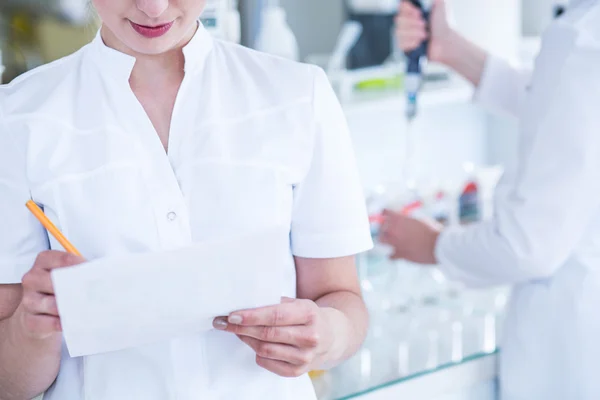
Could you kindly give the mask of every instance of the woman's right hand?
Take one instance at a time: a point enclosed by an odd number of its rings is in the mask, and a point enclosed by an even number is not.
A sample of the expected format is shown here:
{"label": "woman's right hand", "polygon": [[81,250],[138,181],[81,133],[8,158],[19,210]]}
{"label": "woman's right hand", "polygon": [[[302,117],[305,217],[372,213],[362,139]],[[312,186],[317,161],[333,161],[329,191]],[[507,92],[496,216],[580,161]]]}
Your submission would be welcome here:
{"label": "woman's right hand", "polygon": [[43,340],[48,338],[62,330],[51,278],[51,270],[77,265],[86,261],[82,258],[68,253],[56,251],[46,251],[39,254],[31,270],[22,279],[23,296],[18,311],[20,315],[23,329],[31,338]]}
{"label": "woman's right hand", "polygon": [[428,57],[431,61],[443,63],[450,57],[448,52],[452,52],[452,38],[455,32],[450,26],[448,19],[445,0],[435,0],[431,13],[430,20],[430,33],[428,33],[426,23],[420,10],[407,0],[402,0],[400,4],[398,16],[396,18],[396,36],[401,49],[405,52],[409,52],[417,48],[425,39],[430,39]]}

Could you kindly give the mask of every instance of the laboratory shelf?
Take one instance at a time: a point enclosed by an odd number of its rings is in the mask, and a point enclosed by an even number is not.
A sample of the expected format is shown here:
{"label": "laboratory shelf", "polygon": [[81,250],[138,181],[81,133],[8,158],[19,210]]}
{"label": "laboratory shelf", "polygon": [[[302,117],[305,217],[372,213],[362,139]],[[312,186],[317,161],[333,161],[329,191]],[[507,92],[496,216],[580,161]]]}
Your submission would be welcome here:
{"label": "laboratory shelf", "polygon": [[361,271],[364,298],[371,315],[371,324],[364,344],[357,354],[341,365],[313,380],[320,400],[382,400],[391,399],[438,400],[495,400],[497,393],[497,361],[503,335],[506,303],[511,290],[503,287],[480,290],[469,289],[443,279],[434,271],[401,264],[395,273],[391,273],[387,260],[375,265],[373,258],[371,263],[361,262],[371,268]]}
{"label": "laboratory shelf", "polygon": [[[427,108],[457,104],[465,104],[471,102],[474,94],[474,89],[469,83],[457,77],[454,76],[447,81],[430,83],[425,84],[419,99],[420,108]],[[387,90],[389,91],[356,93],[347,99],[341,99],[344,110],[347,116],[354,116],[355,114],[368,113],[382,109],[394,109],[401,113],[405,109],[406,99],[403,90]]]}
{"label": "laboratory shelf", "polygon": [[[339,388],[332,398],[338,400],[350,400],[355,399],[368,400],[411,399],[426,400],[476,398],[480,400],[492,400],[496,397],[497,387],[496,381],[497,375],[497,352],[477,354],[466,358],[461,362],[446,364],[433,369],[420,372],[357,391],[350,391]],[[332,377],[332,383],[342,385],[339,381],[352,378],[336,375],[334,370]]]}

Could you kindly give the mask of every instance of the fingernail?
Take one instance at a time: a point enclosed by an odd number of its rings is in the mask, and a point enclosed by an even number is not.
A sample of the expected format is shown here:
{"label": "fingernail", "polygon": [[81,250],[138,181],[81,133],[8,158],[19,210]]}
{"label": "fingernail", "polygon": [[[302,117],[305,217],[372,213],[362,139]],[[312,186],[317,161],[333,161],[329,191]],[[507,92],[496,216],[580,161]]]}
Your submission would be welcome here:
{"label": "fingernail", "polygon": [[226,330],[228,326],[228,324],[226,320],[220,318],[213,320],[213,327],[218,330]]}
{"label": "fingernail", "polygon": [[232,315],[228,317],[228,322],[235,325],[239,325],[243,322],[243,318],[241,316],[237,315]]}

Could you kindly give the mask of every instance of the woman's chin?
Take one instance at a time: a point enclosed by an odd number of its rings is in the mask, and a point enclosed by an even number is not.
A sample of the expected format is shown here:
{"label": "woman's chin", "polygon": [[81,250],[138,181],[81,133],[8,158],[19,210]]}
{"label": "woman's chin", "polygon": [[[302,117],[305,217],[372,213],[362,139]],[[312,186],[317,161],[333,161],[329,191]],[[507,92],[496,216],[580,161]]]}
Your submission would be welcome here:
{"label": "woman's chin", "polygon": [[138,54],[149,55],[157,55],[165,53],[177,47],[180,41],[181,33],[175,31],[169,32],[162,36],[153,38],[146,37],[141,35],[132,29],[131,32],[127,34],[123,41],[124,44]]}

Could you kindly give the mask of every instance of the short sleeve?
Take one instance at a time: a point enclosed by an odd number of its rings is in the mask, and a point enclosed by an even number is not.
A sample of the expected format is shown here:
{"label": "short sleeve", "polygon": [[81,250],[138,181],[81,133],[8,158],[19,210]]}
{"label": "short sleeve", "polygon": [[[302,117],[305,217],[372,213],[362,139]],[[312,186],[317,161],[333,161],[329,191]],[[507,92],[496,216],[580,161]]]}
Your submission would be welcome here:
{"label": "short sleeve", "polygon": [[30,198],[30,193],[27,182],[25,164],[26,160],[23,146],[18,146],[6,122],[6,117],[0,108],[0,285],[20,283],[24,274],[28,272],[38,254],[48,248],[48,241],[47,236],[42,226],[29,212],[25,205]]}
{"label": "short sleeve", "polygon": [[365,201],[348,127],[342,108],[324,72],[316,68],[313,96],[314,123],[312,160],[306,176],[294,189],[294,202],[292,222],[292,250],[295,256],[307,258],[335,258],[359,254],[372,248],[372,243]]}

